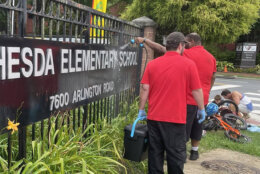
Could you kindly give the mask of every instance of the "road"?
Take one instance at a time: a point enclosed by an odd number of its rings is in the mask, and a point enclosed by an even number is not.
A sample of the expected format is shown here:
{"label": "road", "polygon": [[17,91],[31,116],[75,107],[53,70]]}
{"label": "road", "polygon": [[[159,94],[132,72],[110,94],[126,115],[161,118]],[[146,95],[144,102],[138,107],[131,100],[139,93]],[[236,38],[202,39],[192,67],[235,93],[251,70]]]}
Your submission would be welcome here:
{"label": "road", "polygon": [[214,98],[215,95],[220,94],[223,89],[228,89],[231,91],[236,90],[246,95],[252,100],[254,109],[250,115],[252,119],[254,119],[260,123],[260,79],[248,79],[242,78],[230,79],[220,78],[216,78],[215,84],[214,85],[211,91],[210,96],[210,100]]}

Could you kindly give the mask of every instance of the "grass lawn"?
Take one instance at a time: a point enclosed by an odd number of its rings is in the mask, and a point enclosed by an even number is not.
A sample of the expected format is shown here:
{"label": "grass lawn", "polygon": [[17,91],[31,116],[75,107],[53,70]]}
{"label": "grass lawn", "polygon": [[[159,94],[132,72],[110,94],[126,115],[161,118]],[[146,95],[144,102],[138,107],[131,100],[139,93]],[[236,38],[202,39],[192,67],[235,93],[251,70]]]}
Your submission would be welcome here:
{"label": "grass lawn", "polygon": [[[242,144],[243,143],[240,143],[234,142],[230,140],[224,135],[224,131],[223,130],[213,131],[207,131],[206,136],[202,138],[200,146],[200,152],[207,152],[214,149],[219,148],[227,149],[244,153],[260,157],[260,133],[246,131],[242,131],[242,133],[250,137],[251,138],[251,142]],[[189,146],[187,148],[189,151],[190,147],[190,143],[186,144]]]}

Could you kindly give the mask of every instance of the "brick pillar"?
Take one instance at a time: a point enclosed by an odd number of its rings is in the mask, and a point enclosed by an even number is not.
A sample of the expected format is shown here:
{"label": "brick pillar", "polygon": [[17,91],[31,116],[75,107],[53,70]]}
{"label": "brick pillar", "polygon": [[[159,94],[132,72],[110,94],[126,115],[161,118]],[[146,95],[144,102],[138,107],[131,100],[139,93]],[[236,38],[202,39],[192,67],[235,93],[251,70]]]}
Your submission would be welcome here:
{"label": "brick pillar", "polygon": [[[157,24],[151,19],[145,16],[138,18],[133,20],[132,22],[142,27],[143,27],[144,31],[144,37],[150,40],[154,41],[155,39],[156,30]],[[146,53],[145,49],[143,49],[142,62],[141,75],[143,74],[146,58],[147,57],[147,63],[151,60],[155,59],[154,58],[154,51],[150,48],[146,46],[147,51],[148,53],[148,57],[147,55],[146,57]]]}

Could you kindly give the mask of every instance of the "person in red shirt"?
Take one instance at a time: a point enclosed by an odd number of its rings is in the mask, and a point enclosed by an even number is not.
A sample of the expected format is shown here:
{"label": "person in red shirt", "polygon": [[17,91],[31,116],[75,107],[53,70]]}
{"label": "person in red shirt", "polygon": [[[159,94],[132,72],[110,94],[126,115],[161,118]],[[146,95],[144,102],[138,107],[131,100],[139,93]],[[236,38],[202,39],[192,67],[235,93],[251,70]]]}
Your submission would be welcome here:
{"label": "person in red shirt", "polygon": [[166,43],[166,53],[162,56],[149,62],[145,70],[141,83],[140,95],[139,118],[146,115],[144,109],[146,101],[148,100],[148,112],[147,121],[149,141],[148,160],[148,169],[150,174],[157,173],[163,173],[164,150],[166,151],[168,172],[170,174],[176,174],[183,173],[183,166],[186,159],[186,111],[188,93],[191,92],[199,108],[197,116],[201,123],[205,118],[205,112],[204,108],[203,95],[197,70],[195,63],[187,58],[181,56],[185,46],[185,38],[183,34],[179,32],[174,32],[168,35]]}
{"label": "person in red shirt", "polygon": [[[208,104],[209,94],[215,80],[216,66],[216,60],[201,44],[201,40],[200,36],[196,33],[191,33],[186,36],[188,43],[187,45],[186,43],[186,48],[188,48],[184,51],[183,55],[194,61],[197,67],[203,91],[204,99],[204,104],[206,105]],[[187,101],[188,105],[187,106],[187,124],[186,128],[187,134],[187,140],[188,142],[190,137],[191,139],[191,145],[190,160],[197,160],[199,157],[198,148],[202,135],[202,125],[198,123],[198,121],[196,118],[197,106],[195,101],[190,93],[188,96]]]}
{"label": "person in red shirt", "polygon": [[[216,65],[216,61],[214,57],[201,45],[201,40],[200,36],[196,33],[191,33],[186,36],[187,43],[186,48],[182,54],[190,59],[195,63],[198,70],[199,76],[203,91],[204,99],[204,104],[207,105],[210,91],[214,83],[215,79]],[[191,137],[191,145],[192,147],[190,153],[190,160],[197,160],[199,157],[198,148],[202,135],[202,125],[198,121],[196,117],[197,109],[197,104],[193,98],[192,93],[189,93],[187,100],[187,123],[186,127],[187,137],[187,143]],[[143,38],[139,37],[135,39],[137,43],[144,43],[156,51],[161,54],[166,52],[166,48],[163,46],[150,40]]]}

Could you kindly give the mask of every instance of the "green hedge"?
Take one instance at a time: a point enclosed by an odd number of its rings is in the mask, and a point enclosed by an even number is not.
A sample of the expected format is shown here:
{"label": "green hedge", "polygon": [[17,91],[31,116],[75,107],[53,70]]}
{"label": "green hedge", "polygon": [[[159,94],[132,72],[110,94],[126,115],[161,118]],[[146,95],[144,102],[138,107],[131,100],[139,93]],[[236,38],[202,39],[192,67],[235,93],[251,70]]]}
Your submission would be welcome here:
{"label": "green hedge", "polygon": [[206,49],[215,57],[217,61],[224,61],[232,63],[234,63],[236,57],[236,53],[235,51],[225,50],[218,47],[217,45],[212,44],[210,45],[206,45],[205,48]]}
{"label": "green hedge", "polygon": [[259,52],[256,56],[256,64],[259,65],[260,65],[260,54]]}
{"label": "green hedge", "polygon": [[217,61],[217,71],[224,71],[224,67],[226,66],[228,71],[231,72],[249,73],[259,73],[260,75],[260,64],[257,65],[253,68],[237,68],[233,65],[234,64],[226,61]]}

